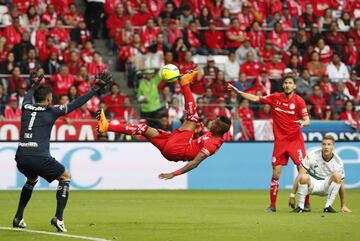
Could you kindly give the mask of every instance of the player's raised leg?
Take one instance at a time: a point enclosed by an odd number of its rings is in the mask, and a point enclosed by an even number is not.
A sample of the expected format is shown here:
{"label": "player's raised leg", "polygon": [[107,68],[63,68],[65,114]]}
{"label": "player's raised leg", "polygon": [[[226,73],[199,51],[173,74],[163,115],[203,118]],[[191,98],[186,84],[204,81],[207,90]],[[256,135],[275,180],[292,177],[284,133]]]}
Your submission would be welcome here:
{"label": "player's raised leg", "polygon": [[185,103],[185,111],[186,119],[179,129],[180,130],[195,130],[196,126],[196,123],[200,122],[199,121],[199,117],[196,108],[196,102],[193,97],[190,87],[191,82],[196,78],[199,72],[198,70],[194,70],[193,72],[187,73],[180,77],[180,84],[182,87]]}
{"label": "player's raised leg", "polygon": [[114,122],[110,122],[107,120],[104,112],[102,108],[97,111],[96,117],[98,120],[98,124],[97,129],[99,133],[104,133],[108,131],[125,134],[128,135],[141,135],[149,139],[158,135],[159,135],[159,132],[155,129],[151,127],[150,127],[146,124],[134,124],[124,123]]}
{"label": "player's raised leg", "polygon": [[26,224],[23,217],[24,211],[24,210],[32,195],[33,189],[36,184],[38,181],[38,177],[31,179],[28,178],[22,189],[18,206],[16,214],[14,219],[13,220],[13,227],[16,228],[26,228]]}

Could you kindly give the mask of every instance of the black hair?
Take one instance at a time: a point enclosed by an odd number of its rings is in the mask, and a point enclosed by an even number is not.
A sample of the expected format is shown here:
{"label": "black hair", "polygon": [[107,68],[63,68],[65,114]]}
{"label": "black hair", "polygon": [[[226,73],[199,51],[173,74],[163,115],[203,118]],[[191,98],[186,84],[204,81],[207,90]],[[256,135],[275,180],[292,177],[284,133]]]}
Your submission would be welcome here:
{"label": "black hair", "polygon": [[218,122],[218,126],[217,133],[221,135],[222,136],[227,132],[228,132],[231,126],[231,121],[228,117],[224,116],[220,116],[219,118],[220,122]]}
{"label": "black hair", "polygon": [[220,116],[219,119],[223,122],[230,126],[231,126],[231,121],[228,117],[224,116]]}
{"label": "black hair", "polygon": [[40,102],[44,101],[47,97],[52,91],[52,89],[50,85],[48,84],[42,84],[35,89],[34,98],[37,103]]}
{"label": "black hair", "polygon": [[286,79],[291,79],[295,85],[296,83],[296,81],[294,77],[290,75],[286,75],[283,79],[284,82]]}

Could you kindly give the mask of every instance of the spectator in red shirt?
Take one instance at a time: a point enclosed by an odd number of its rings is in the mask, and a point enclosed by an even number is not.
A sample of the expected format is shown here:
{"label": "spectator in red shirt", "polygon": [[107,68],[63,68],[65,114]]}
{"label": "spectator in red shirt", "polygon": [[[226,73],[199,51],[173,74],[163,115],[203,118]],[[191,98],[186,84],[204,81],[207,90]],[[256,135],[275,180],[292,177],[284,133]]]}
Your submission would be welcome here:
{"label": "spectator in red shirt", "polygon": [[[80,66],[78,75],[76,77],[76,81],[79,94],[79,95],[83,95],[84,94],[91,89],[92,81],[90,77],[87,72],[87,69],[85,65],[81,65],[83,66]],[[96,112],[97,110],[93,111]]]}
{"label": "spectator in red shirt", "polygon": [[70,61],[66,64],[69,66],[69,70],[71,74],[76,75],[78,74],[79,70],[82,65],[82,62],[81,62],[79,53],[75,51],[71,51],[70,56]]}
{"label": "spectator in red shirt", "polygon": [[[141,38],[141,43],[143,47],[147,48],[156,42],[157,34],[158,34],[158,30],[155,28],[153,19],[148,19],[145,26],[141,29],[141,34],[140,32]],[[142,5],[144,5],[143,3]]]}
{"label": "spectator in red shirt", "polygon": [[75,84],[75,79],[73,75],[69,73],[69,69],[67,65],[62,65],[60,68],[60,72],[52,76],[52,85],[54,93],[58,96],[60,96],[68,93],[70,86]]}
{"label": "spectator in red shirt", "polygon": [[343,52],[344,48],[344,46],[346,43],[347,42],[345,37],[343,33],[339,32],[338,31],[338,25],[336,21],[332,21],[330,25],[329,32],[328,31],[325,35],[325,39],[326,41],[332,49],[334,49],[335,52]]}
{"label": "spectator in red shirt", "polygon": [[254,15],[251,10],[251,3],[247,2],[243,2],[242,7],[242,11],[236,15],[236,17],[239,21],[241,28],[244,29],[250,28],[250,27],[253,23],[255,19]]}
{"label": "spectator in red shirt", "polygon": [[256,81],[252,88],[254,94],[259,90],[261,91],[262,95],[269,95],[271,92],[272,87],[271,82],[268,77],[267,73],[267,69],[264,67],[261,68],[260,74],[256,79]]}
{"label": "spectator in red shirt", "polygon": [[224,98],[227,92],[227,83],[225,80],[224,72],[222,71],[218,71],[216,75],[216,78],[212,81],[211,82],[210,86],[212,90],[214,96],[216,97],[220,97]]}
{"label": "spectator in red shirt", "polygon": [[235,18],[231,20],[231,27],[229,27],[226,31],[226,43],[227,47],[230,51],[234,51],[242,45],[246,37],[246,32],[241,29],[240,23],[238,19]]}
{"label": "spectator in red shirt", "polygon": [[225,46],[224,32],[222,31],[216,30],[216,25],[214,20],[212,19],[210,20],[209,21],[209,29],[205,31],[204,36],[206,46],[209,51],[210,54],[215,55],[222,54]]}
{"label": "spectator in red shirt", "polygon": [[340,120],[346,121],[344,122],[349,125],[350,125],[357,130],[359,130],[360,128],[360,122],[358,117],[354,110],[353,104],[350,100],[345,103],[344,110],[340,115]]}
{"label": "spectator in red shirt", "polygon": [[211,14],[214,19],[220,19],[221,17],[222,12],[224,8],[222,0],[213,0],[211,1],[206,1],[206,5],[209,10]]}
{"label": "spectator in red shirt", "polygon": [[103,101],[104,99],[104,102],[107,106],[112,116],[112,118],[116,118],[121,116],[121,113],[123,113],[123,102],[125,98],[125,96],[120,93],[120,88],[118,84],[114,83],[111,87],[111,93],[104,96]]}
{"label": "spectator in red shirt", "polygon": [[314,51],[313,51],[311,55],[311,61],[306,64],[306,68],[308,69],[311,76],[320,77],[322,77],[326,72],[326,64],[320,61],[320,57],[318,52]]}
{"label": "spectator in red shirt", "polygon": [[183,35],[179,27],[179,23],[178,20],[172,19],[169,21],[168,27],[165,33],[167,33],[166,34],[165,38],[168,45],[173,46],[176,40],[183,37]]}
{"label": "spectator in red shirt", "polygon": [[41,22],[39,28],[33,31],[31,35],[31,44],[37,48],[35,49],[40,49],[40,47],[44,46],[46,43],[46,39],[48,34],[48,30],[46,24],[43,22]]}
{"label": "spectator in red shirt", "polygon": [[317,17],[322,16],[327,9],[336,9],[339,7],[339,3],[338,1],[326,0],[312,0],[310,1],[313,7],[314,11],[314,13]]}
{"label": "spectator in red shirt", "polygon": [[261,49],[259,54],[260,60],[260,62],[264,64],[271,62],[271,59],[274,54],[276,54],[276,52],[274,48],[273,49],[273,44],[271,40],[270,39],[266,39],[264,48]]}
{"label": "spectator in red shirt", "polygon": [[322,38],[321,37],[318,41],[317,46],[314,50],[319,53],[320,57],[320,61],[327,64],[328,63],[332,60],[332,56],[333,52],[329,46],[325,44],[325,40]]}
{"label": "spectator in red shirt", "polygon": [[15,45],[21,42],[21,33],[27,31],[21,27],[20,23],[19,18],[14,18],[12,24],[8,26],[3,29],[2,36],[6,38],[8,47],[10,49]]}
{"label": "spectator in red shirt", "polygon": [[196,21],[191,21],[187,29],[184,30],[184,36],[183,34],[184,42],[185,44],[190,51],[194,54],[207,55],[208,53],[207,49],[205,47],[204,49],[205,43],[203,37],[197,27]]}
{"label": "spectator in red shirt", "polygon": [[261,31],[259,22],[255,21],[254,21],[252,25],[251,29],[248,33],[247,36],[250,40],[251,46],[256,49],[257,52],[259,53],[262,48],[264,47],[265,43],[265,35],[263,31]]}
{"label": "spectator in red shirt", "polygon": [[66,25],[70,25],[75,27],[78,26],[78,25],[80,21],[84,21],[84,19],[82,15],[78,13],[76,4],[75,3],[71,3],[70,5],[69,3],[69,10],[68,12],[64,14],[64,21]]}
{"label": "spectator in red shirt", "polygon": [[146,25],[149,19],[152,19],[152,16],[148,11],[146,2],[144,2],[140,4],[140,8],[138,13],[135,14],[132,18],[132,25],[136,27],[140,27]]}
{"label": "spectator in red shirt", "polygon": [[207,58],[207,64],[204,68],[203,70],[205,77],[208,81],[211,81],[215,79],[217,75],[218,71],[219,73],[219,69],[220,68],[216,67],[215,59],[210,54]]}
{"label": "spectator in red shirt", "polygon": [[47,5],[46,10],[42,15],[41,17],[41,21],[51,26],[55,26],[56,21],[57,21],[58,16],[56,12],[55,11],[54,5],[51,3]]}
{"label": "spectator in red shirt", "polygon": [[265,104],[263,105],[262,105],[257,113],[257,118],[260,119],[270,119],[272,118],[271,107],[269,104]]}
{"label": "spectator in red shirt", "polygon": [[261,69],[261,65],[259,62],[255,61],[255,57],[253,53],[249,51],[246,56],[247,58],[247,60],[242,64],[241,65],[240,70],[241,72],[246,74],[248,79],[256,79],[260,74]]}
{"label": "spectator in red shirt", "polygon": [[8,102],[8,106],[7,104],[4,111],[4,115],[5,119],[12,120],[20,120],[21,116],[21,111],[19,107],[18,106],[18,100],[16,96],[12,95],[11,97],[10,95]]}
{"label": "spectator in red shirt", "polygon": [[9,76],[7,80],[8,82],[8,88],[7,86],[8,94],[10,95],[14,93],[19,89],[21,85],[26,84],[25,81],[25,79],[20,76],[21,74],[20,67],[16,66],[13,68],[10,78]]}
{"label": "spectator in red shirt", "polygon": [[327,105],[326,100],[322,95],[321,89],[319,85],[317,84],[315,84],[312,89],[313,89],[313,94],[310,96],[308,98],[310,102],[313,106],[313,112],[316,118],[317,119],[321,119],[326,106]]}
{"label": "spectator in red shirt", "polygon": [[351,72],[350,78],[349,80],[345,82],[347,88],[349,92],[352,97],[352,101],[353,100],[355,104],[359,104],[360,100],[360,81],[358,81],[358,77],[355,69],[354,68]]}
{"label": "spectator in red shirt", "polygon": [[266,66],[267,72],[272,85],[272,92],[281,92],[282,90],[282,77],[285,69],[285,65],[281,62],[280,55],[278,54],[274,54],[272,57],[271,62],[267,63]]}
{"label": "spectator in red shirt", "polygon": [[348,33],[348,37],[350,37],[354,38],[356,47],[359,48],[360,48],[360,18],[357,18],[355,21],[355,25],[354,29],[353,29],[349,32]]}
{"label": "spectator in red shirt", "polygon": [[232,119],[232,115],[231,111],[227,108],[225,98],[223,97],[219,97],[217,100],[217,105],[213,110],[212,114],[211,115],[211,119],[213,120],[217,118],[219,116],[225,116],[229,118],[230,119]]}
{"label": "spectator in red shirt", "polygon": [[104,70],[108,68],[106,64],[104,64],[101,56],[99,52],[95,51],[93,57],[93,61],[87,65],[87,69],[89,74],[92,75],[96,75],[100,73]]}
{"label": "spectator in red shirt", "polygon": [[329,77],[327,73],[325,73],[322,77],[321,82],[319,84],[320,87],[324,97],[327,103],[329,101],[331,96],[336,92],[336,86],[332,83],[330,81]]}
{"label": "spectator in red shirt", "polygon": [[121,111],[120,116],[119,114],[118,119],[122,122],[127,122],[131,121],[135,119],[138,119],[139,117],[134,108],[132,107],[131,100],[128,96],[124,96],[126,97],[123,100],[122,107],[124,107],[120,109]]}
{"label": "spectator in red shirt", "polygon": [[289,47],[289,43],[286,32],[282,30],[282,25],[280,22],[276,22],[274,25],[273,31],[271,31],[268,38],[273,42],[275,50],[280,51],[286,51]]}
{"label": "spectator in red shirt", "polygon": [[348,37],[347,40],[347,44],[344,48],[344,51],[342,55],[342,61],[348,65],[354,68],[359,61],[360,59],[360,50],[359,48],[355,46],[355,42],[353,37]]}
{"label": "spectator in red shirt", "polygon": [[56,45],[59,46],[60,49],[65,49],[70,39],[69,34],[67,29],[64,29],[63,25],[62,20],[57,20],[54,28],[49,31],[49,35],[53,37]]}
{"label": "spectator in red shirt", "polygon": [[106,26],[109,30],[109,36],[110,38],[114,38],[117,31],[124,28],[124,24],[126,20],[130,19],[128,15],[126,15],[124,7],[122,4],[118,4],[116,7],[115,13],[108,18],[106,22]]}
{"label": "spectator in red shirt", "polygon": [[254,130],[254,125],[253,123],[254,119],[254,115],[253,111],[249,107],[249,101],[245,99],[242,99],[241,103],[238,109],[238,114],[240,121],[240,127],[242,135],[241,136],[241,140],[246,141],[253,140],[255,139]]}

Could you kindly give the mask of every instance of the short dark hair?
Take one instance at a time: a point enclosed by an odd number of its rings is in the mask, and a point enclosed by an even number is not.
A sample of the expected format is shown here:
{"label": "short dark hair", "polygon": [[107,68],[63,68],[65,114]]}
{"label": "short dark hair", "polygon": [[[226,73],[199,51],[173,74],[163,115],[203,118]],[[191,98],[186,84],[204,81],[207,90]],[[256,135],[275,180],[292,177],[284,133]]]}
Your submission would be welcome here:
{"label": "short dark hair", "polygon": [[283,79],[284,82],[286,79],[291,79],[295,85],[296,83],[296,81],[294,77],[290,75],[286,75]]}
{"label": "short dark hair", "polygon": [[50,85],[48,84],[43,84],[39,86],[35,89],[34,98],[36,103],[37,102],[41,102],[45,100],[48,95],[52,92],[52,89]]}
{"label": "short dark hair", "polygon": [[220,116],[219,118],[220,122],[219,127],[219,132],[222,136],[223,135],[227,132],[228,132],[231,126],[231,121],[228,117],[224,116]]}
{"label": "short dark hair", "polygon": [[326,140],[330,140],[334,143],[332,144],[335,144],[335,138],[331,135],[327,135],[323,137],[323,141]]}

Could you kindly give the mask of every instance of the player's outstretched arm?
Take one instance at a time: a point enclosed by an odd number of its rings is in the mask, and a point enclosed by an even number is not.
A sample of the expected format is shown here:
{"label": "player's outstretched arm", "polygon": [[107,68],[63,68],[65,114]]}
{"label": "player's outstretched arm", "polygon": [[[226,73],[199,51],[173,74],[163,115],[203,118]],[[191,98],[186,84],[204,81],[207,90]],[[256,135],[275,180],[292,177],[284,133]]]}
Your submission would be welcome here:
{"label": "player's outstretched arm", "polygon": [[67,110],[66,114],[69,113],[85,104],[88,100],[92,98],[95,94],[99,93],[103,90],[104,90],[106,86],[110,85],[112,82],[112,76],[109,72],[105,70],[100,74],[95,77],[98,79],[97,81],[91,89],[85,94],[77,98],[73,101],[67,105]]}
{"label": "player's outstretched arm", "polygon": [[345,181],[342,181],[341,186],[339,192],[340,199],[341,205],[341,212],[352,212],[346,205],[345,193],[344,182]]}
{"label": "player's outstretched arm", "polygon": [[234,90],[237,94],[242,96],[244,98],[250,101],[255,102],[259,102],[260,99],[259,96],[253,95],[254,94],[249,94],[242,91],[241,91],[234,86],[235,85],[229,84],[228,85],[228,90],[230,91]]}
{"label": "player's outstretched arm", "polygon": [[298,189],[299,179],[300,175],[305,174],[307,173],[306,169],[301,165],[300,164],[298,172],[298,176],[295,179],[293,184],[293,188],[291,194],[290,194],[288,203],[291,208],[295,208],[296,204],[296,202],[295,197]]}
{"label": "player's outstretched arm", "polygon": [[44,75],[42,74],[39,76],[37,76],[37,70],[31,72],[29,77],[30,81],[30,83],[32,83],[31,87],[27,92],[24,97],[24,99],[22,105],[23,106],[25,106],[27,104],[32,104],[33,102],[33,97],[35,90],[39,85],[42,80],[44,79]]}
{"label": "player's outstretched arm", "polygon": [[161,173],[159,176],[160,179],[162,179],[166,180],[171,179],[174,177],[185,173],[191,171],[191,170],[196,168],[201,162],[207,158],[208,157],[201,153],[199,153],[195,158],[183,167],[180,169],[174,172],[170,173]]}

